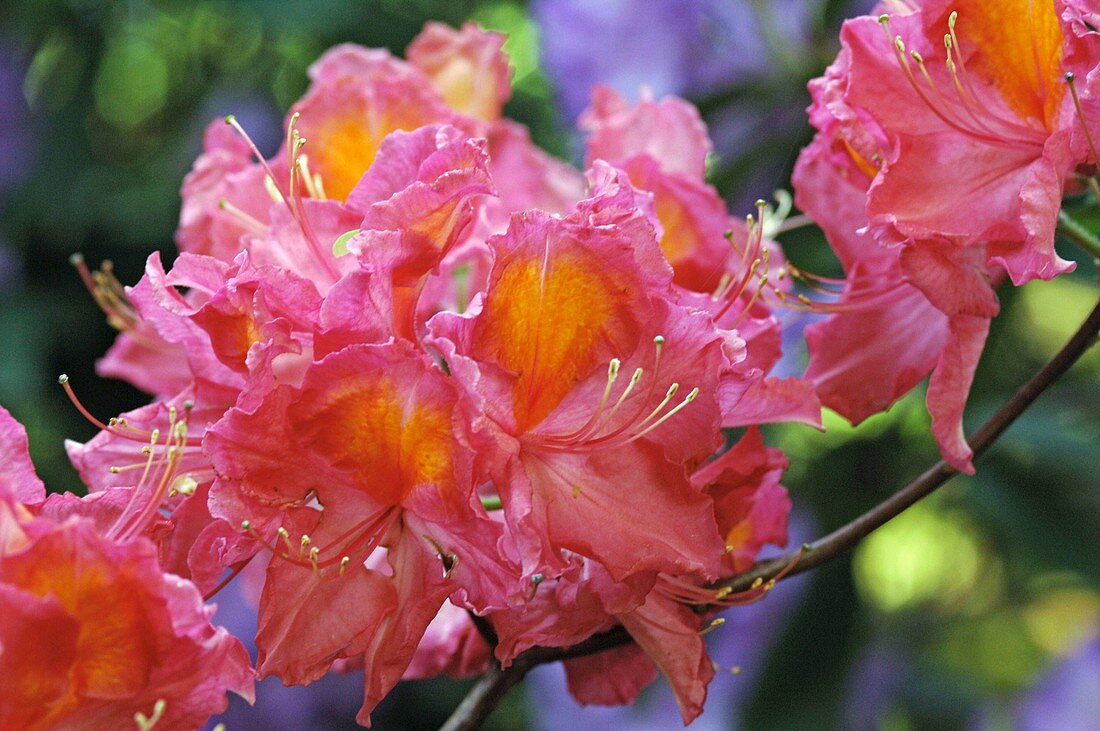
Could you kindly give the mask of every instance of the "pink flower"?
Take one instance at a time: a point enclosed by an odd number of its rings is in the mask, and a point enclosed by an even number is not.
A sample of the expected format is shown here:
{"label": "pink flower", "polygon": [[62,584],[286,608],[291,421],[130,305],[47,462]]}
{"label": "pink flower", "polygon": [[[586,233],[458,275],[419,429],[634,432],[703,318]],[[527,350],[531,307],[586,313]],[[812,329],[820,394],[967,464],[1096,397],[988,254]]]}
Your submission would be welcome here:
{"label": "pink flower", "polygon": [[483,406],[485,417],[475,422],[481,451],[503,501],[507,522],[524,544],[526,572],[562,567],[559,551],[569,550],[599,562],[616,581],[660,570],[714,572],[721,552],[710,501],[688,484],[683,463],[714,438],[719,423],[718,378],[726,362],[722,339],[707,315],[675,305],[669,269],[658,249],[652,225],[644,212],[630,206],[633,192],[612,187],[581,203],[576,213],[563,219],[536,212],[515,215],[506,234],[490,239],[494,262],[485,298],[464,317],[442,312],[428,324],[453,375]]}
{"label": "pink flower", "polygon": [[473,457],[463,437],[462,403],[451,381],[406,343],[399,341],[381,345],[352,345],[311,365],[300,387],[280,386],[263,396],[253,409],[233,409],[210,430],[206,445],[222,477],[215,485],[211,504],[227,519],[241,524],[273,553],[260,603],[260,672],[278,674],[285,682],[308,683],[323,674],[336,658],[363,655],[366,674],[365,702],[359,720],[367,722],[370,710],[403,675],[427,626],[445,600],[461,587],[466,601],[482,609],[506,602],[511,580],[496,555],[502,529],[485,515],[473,491]]}
{"label": "pink flower", "polygon": [[485,31],[472,23],[466,23],[457,31],[442,23],[429,22],[405,51],[410,63],[425,72],[448,106],[465,115],[485,121],[494,121],[500,117],[502,107],[511,95],[510,77],[511,71],[507,58],[501,50],[506,38],[498,33]]}
{"label": "pink flower", "polygon": [[844,49],[824,78],[811,83],[814,103],[809,113],[819,132],[813,143],[802,152],[793,177],[798,205],[823,228],[847,275],[837,301],[814,306],[832,316],[806,330],[811,356],[805,377],[814,383],[823,403],[856,423],[887,408],[933,371],[927,403],[933,418],[933,432],[945,458],[958,469],[972,473],[971,452],[963,437],[962,412],[991,318],[999,309],[991,284],[999,278],[998,269],[986,262],[993,246],[934,236],[905,240],[901,246],[883,247],[861,229],[867,224],[866,191],[882,176],[877,167],[885,164],[881,146],[887,137],[868,112],[847,104],[850,53]]}
{"label": "pink flower", "polygon": [[[700,607],[729,606],[759,599],[769,591],[763,586],[739,596],[706,587],[702,574],[660,574],[639,583],[640,575],[630,579],[639,586],[617,583],[597,564],[571,555],[568,569],[561,576],[538,583],[523,613],[491,613],[489,617],[501,639],[496,653],[504,663],[526,648],[537,645],[555,647],[572,645],[592,634],[621,623],[636,644],[564,662],[570,691],[581,704],[630,704],[659,671],[672,687],[686,725],[701,713],[714,669],[701,634],[709,626],[717,626],[699,611]],[[791,504],[779,479],[788,462],[779,450],[767,448],[758,429],[751,429],[736,445],[716,459],[692,472],[691,483],[714,497],[714,518],[728,545],[720,576],[727,578],[750,567],[764,544],[786,545],[787,519]],[[636,590],[645,587],[644,597]]]}
{"label": "pink flower", "polygon": [[622,169],[635,187],[653,194],[654,212],[661,228],[660,247],[675,271],[675,282],[688,290],[710,294],[717,288],[731,252],[731,246],[726,234],[733,227],[724,203],[713,188],[704,183],[705,159],[711,147],[706,129],[695,108],[683,100],[669,96],[656,103],[646,98],[633,108],[613,90],[598,86],[593,92],[592,106],[581,119],[581,127],[590,131],[587,156],[588,163],[602,159]]}
{"label": "pink flower", "polygon": [[[725,427],[792,419],[820,427],[820,406],[810,384],[797,379],[774,379],[766,375],[781,356],[780,321],[771,313],[770,304],[785,295],[790,285],[773,274],[784,266],[779,244],[764,238],[761,221],[750,226],[731,217],[716,190],[704,182],[705,158],[711,146],[705,128],[694,107],[672,96],[655,103],[647,98],[632,108],[613,90],[598,88],[581,125],[591,130],[588,158],[603,157],[623,170],[633,186],[652,195],[652,213],[662,253],[674,270],[674,284],[685,291],[680,300],[712,315],[717,326],[730,331],[727,344],[733,377],[721,388]],[[624,185],[609,175],[603,163],[596,163],[590,174],[595,186]]]}
{"label": "pink flower", "polygon": [[457,115],[432,88],[429,78],[419,68],[392,57],[386,52],[345,44],[329,50],[311,66],[310,75],[313,83],[303,98],[291,110],[291,115],[300,114],[301,132],[310,145],[309,169],[319,176],[325,197],[343,201],[373,162],[383,139],[391,132],[399,130],[411,131],[425,125],[446,123],[456,119]]}
{"label": "pink flower", "polygon": [[[183,182],[181,193],[182,202],[179,226],[176,233],[176,242],[181,252],[209,255],[230,262],[239,251],[241,236],[255,229],[255,223],[266,223],[273,200],[264,186],[266,171],[253,160],[249,145],[221,118],[207,124],[204,136],[203,154],[197,159]],[[228,201],[233,209],[223,206],[221,201]]]}
{"label": "pink flower", "polygon": [[429,273],[435,271],[448,253],[462,239],[474,220],[476,205],[485,196],[495,192],[488,173],[484,141],[465,138],[456,128],[428,126],[411,133],[394,133],[384,141],[376,164],[365,175],[349,196],[349,204],[365,212],[358,231],[347,243],[348,250],[358,257],[363,267],[386,279],[389,286],[394,331],[409,339],[416,339],[416,305]]}
{"label": "pink flower", "polygon": [[209,623],[214,609],[205,607],[195,585],[160,570],[154,546],[144,539],[115,541],[100,533],[96,521],[75,517],[90,506],[55,494],[43,504],[44,490],[29,461],[23,429],[0,407],[0,452],[4,467],[0,472],[0,669],[7,681],[0,695],[0,727],[26,729],[89,729],[131,725],[137,713],[168,729],[194,728],[226,707],[225,691],[233,691],[252,702],[253,676],[246,651],[238,641]]}
{"label": "pink flower", "polygon": [[588,142],[586,164],[590,165],[594,160],[623,161],[638,155],[645,155],[659,162],[665,172],[701,181],[705,175],[706,158],[712,147],[705,125],[695,107],[680,98],[668,96],[656,102],[646,96],[634,107],[610,87],[596,86],[592,91],[592,104],[579,120],[580,129],[591,132]]}
{"label": "pink flower", "polygon": [[787,521],[791,506],[787,491],[778,481],[790,463],[780,450],[766,447],[760,429],[753,427],[732,447],[714,460],[698,468],[691,477],[693,483],[706,488],[713,497],[718,524],[725,537],[729,576],[750,569],[764,544],[785,547],[787,540]]}
{"label": "pink flower", "polygon": [[465,678],[480,674],[488,670],[491,659],[491,649],[472,621],[467,611],[447,601],[443,604],[438,613],[428,626],[412,660],[402,679],[425,679],[444,674],[457,679]]}
{"label": "pink flower", "polygon": [[866,16],[847,22],[842,32],[846,69],[842,100],[857,113],[875,119],[884,137],[877,161],[864,158],[880,169],[868,192],[868,221],[880,236],[916,240],[947,237],[961,246],[988,242],[988,263],[1004,268],[1017,286],[1037,277],[1047,280],[1074,267],[1053,252],[1054,231],[1065,178],[1090,157],[1081,121],[1063,77],[1067,72],[1075,74],[1087,100],[1096,93],[1088,76],[1100,60],[1093,33],[1082,33],[1084,26],[1070,27],[1076,2],[950,2],[934,0],[879,19]]}
{"label": "pink flower", "polygon": [[10,509],[0,502],[0,534],[22,533],[21,545],[7,544],[0,553],[0,667],[7,681],[0,697],[0,727],[26,729],[127,727],[134,723],[135,714],[157,719],[157,728],[192,729],[227,706],[226,690],[253,700],[253,679],[247,654],[240,642],[210,624],[213,608],[206,608],[193,584],[160,571],[153,546],[144,540],[115,543],[98,535],[89,521],[74,519],[58,524],[42,519],[16,524]]}

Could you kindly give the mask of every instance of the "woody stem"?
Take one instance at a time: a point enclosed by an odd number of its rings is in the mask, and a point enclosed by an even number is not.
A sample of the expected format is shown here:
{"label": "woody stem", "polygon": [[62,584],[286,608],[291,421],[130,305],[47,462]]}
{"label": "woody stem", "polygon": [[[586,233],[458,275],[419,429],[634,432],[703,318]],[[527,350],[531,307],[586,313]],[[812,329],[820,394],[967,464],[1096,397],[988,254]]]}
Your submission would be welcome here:
{"label": "woody stem", "polygon": [[[787,575],[792,576],[812,569],[851,549],[868,534],[947,482],[957,471],[941,460],[882,503],[838,529],[808,545],[805,554]],[[968,439],[975,457],[985,452],[1034,401],[1096,342],[1100,326],[1100,303],[1098,303],[1067,344],[1028,381]],[[751,570],[723,583],[736,592],[749,588],[758,577],[767,582],[794,559],[793,554],[759,563]]]}
{"label": "woody stem", "polygon": [[[530,669],[540,664],[597,653],[628,643],[631,637],[621,626],[596,635],[576,645],[565,648],[533,648],[517,656],[508,668],[502,669],[496,665],[478,681],[471,692],[442,728],[448,731],[477,728],[495,708],[511,688],[520,682]],[[957,471],[941,460],[886,500],[847,524],[804,547],[802,556],[784,578],[816,568],[851,549],[869,534],[948,481]],[[968,439],[975,457],[985,452],[1030,405],[1095,343],[1100,332],[1100,301],[1066,344],[991,417]],[[768,581],[793,562],[796,555],[790,554],[758,563],[750,570],[722,583],[734,592],[748,590],[756,580]]]}

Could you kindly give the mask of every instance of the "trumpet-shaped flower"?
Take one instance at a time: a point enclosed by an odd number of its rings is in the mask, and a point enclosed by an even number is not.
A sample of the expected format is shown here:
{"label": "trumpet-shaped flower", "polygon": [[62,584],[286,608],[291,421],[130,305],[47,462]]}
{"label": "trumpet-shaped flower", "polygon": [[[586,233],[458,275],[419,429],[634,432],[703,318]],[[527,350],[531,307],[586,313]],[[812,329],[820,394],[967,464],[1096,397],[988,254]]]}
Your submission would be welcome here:
{"label": "trumpet-shaped flower", "polygon": [[819,305],[830,317],[806,330],[811,356],[805,377],[814,383],[823,402],[855,423],[885,409],[932,372],[927,406],[933,417],[933,433],[946,459],[959,469],[972,472],[971,452],[963,437],[962,412],[991,318],[999,309],[991,284],[1000,276],[987,262],[992,245],[964,244],[958,239],[929,238],[906,240],[901,246],[881,247],[869,233],[860,233],[867,222],[866,191],[880,176],[877,166],[886,165],[881,146],[887,135],[870,116],[846,102],[850,55],[845,49],[823,78],[812,83],[811,119],[819,129],[818,137],[802,153],[793,176],[799,206],[822,226],[847,275],[837,301]]}
{"label": "trumpet-shaped flower", "polygon": [[[1004,268],[1017,286],[1034,278],[1048,279],[1073,268],[1053,250],[1054,232],[1064,180],[1091,157],[1085,126],[1096,121],[1090,72],[1100,58],[1093,34],[1070,27],[1079,2],[1010,2],[934,0],[877,18],[866,17],[848,21],[841,34],[849,64],[842,99],[853,109],[874,119],[885,137],[867,203],[868,222],[884,240],[946,238],[964,246],[986,242],[989,264]],[[1066,75],[1085,86],[1079,91],[1067,88]],[[1073,98],[1085,99],[1084,111]]]}
{"label": "trumpet-shaped flower", "polygon": [[496,555],[502,527],[485,516],[473,492],[473,456],[463,438],[463,407],[452,383],[421,354],[402,341],[381,345],[353,345],[324,357],[309,368],[300,387],[282,385],[263,395],[253,409],[234,408],[208,432],[207,446],[222,477],[215,485],[211,505],[266,545],[272,554],[260,606],[260,672],[277,674],[287,682],[308,683],[323,674],[336,658],[363,656],[367,685],[361,721],[404,673],[425,630],[446,598],[461,588],[470,604],[483,608],[507,601],[510,580]]}
{"label": "trumpet-shaped flower", "polygon": [[564,548],[600,562],[617,582],[643,572],[697,570],[705,574],[715,571],[721,552],[709,500],[689,485],[682,462],[714,436],[720,417],[716,392],[725,357],[721,338],[707,315],[674,305],[668,266],[661,257],[650,220],[639,208],[620,208],[621,188],[582,201],[576,213],[563,219],[535,212],[514,216],[507,233],[489,240],[495,258],[486,295],[465,317],[443,312],[429,323],[436,345],[456,377],[481,404],[486,417],[477,424],[486,441],[483,453],[502,498],[509,525],[528,541],[526,571],[540,570],[544,562],[561,567],[557,554]]}
{"label": "trumpet-shaped flower", "polygon": [[253,682],[248,656],[240,642],[209,623],[214,610],[203,606],[200,594],[191,583],[161,571],[153,544],[143,539],[115,541],[102,534],[94,521],[74,516],[73,501],[51,499],[42,505],[45,494],[26,453],[26,432],[0,408],[0,449],[5,467],[0,474],[0,669],[6,681],[0,693],[0,727],[7,729],[90,729],[147,723],[170,729],[193,728],[226,707],[226,690],[252,700]]}

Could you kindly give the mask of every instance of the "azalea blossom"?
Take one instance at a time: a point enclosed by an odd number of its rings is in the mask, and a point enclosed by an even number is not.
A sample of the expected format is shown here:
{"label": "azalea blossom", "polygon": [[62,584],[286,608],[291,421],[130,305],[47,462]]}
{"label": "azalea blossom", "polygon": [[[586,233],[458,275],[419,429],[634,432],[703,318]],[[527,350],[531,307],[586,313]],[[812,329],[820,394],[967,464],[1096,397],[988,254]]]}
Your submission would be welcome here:
{"label": "azalea blossom", "polygon": [[[854,19],[843,27],[841,53],[823,77],[811,83],[810,119],[819,133],[800,158],[794,177],[798,205],[823,227],[848,276],[837,290],[840,300],[820,307],[832,316],[806,332],[812,358],[805,377],[815,383],[823,402],[854,422],[885,409],[932,371],[927,400],[935,437],[946,459],[959,470],[974,472],[962,425],[963,409],[992,318],[1000,310],[993,288],[1007,274],[1016,285],[1037,277],[1047,279],[1072,269],[1053,249],[1055,223],[1065,181],[1092,158],[1087,124],[1096,118],[1089,72],[1097,64],[1096,49],[1074,3],[927,3],[883,3],[885,14]],[[1080,88],[1066,85],[1079,77]]]}
{"label": "azalea blossom", "polygon": [[[722,610],[764,598],[804,554],[795,551],[779,575],[734,593],[767,545],[785,546],[791,501],[781,481],[789,459],[765,440],[760,425],[795,421],[820,429],[823,403],[855,422],[885,409],[927,376],[932,433],[953,468],[973,471],[961,417],[1003,280],[1047,279],[1071,269],[1053,250],[1054,225],[1066,185],[1096,185],[1090,121],[1099,117],[1096,20],[1084,3],[884,2],[879,13],[846,23],[841,54],[811,89],[816,136],[795,168],[796,204],[823,229],[844,270],[844,278],[818,277],[789,262],[778,242],[792,199],[732,213],[706,176],[713,145],[698,110],[682,99],[595,89],[578,126],[588,135],[583,171],[538,149],[524,126],[503,117],[512,75],[500,33],[428,23],[405,56],[344,43],[324,53],[309,69],[309,87],[284,118],[284,145],[266,157],[232,114],[207,126],[201,154],[182,185],[177,258],[154,253],[132,287],[74,260],[86,286],[120,335],[97,368],[146,392],[151,401],[108,419],[90,413],[64,375],[61,387],[99,433],[65,447],[88,493],[48,495],[29,462],[26,434],[0,409],[0,661],[13,683],[0,694],[0,727],[196,726],[223,706],[227,690],[251,698],[252,672],[241,644],[210,624],[209,599],[235,580],[256,606],[256,673],[301,686],[352,668],[364,672],[361,724],[400,680],[528,667],[538,648],[570,648],[604,632],[630,643],[564,663],[569,690],[581,704],[628,704],[660,674],[669,682],[685,725],[702,713],[715,668],[704,635],[723,626]],[[810,359],[803,378],[773,376],[784,350],[784,309],[827,316],[806,330]]]}
{"label": "azalea blossom", "polygon": [[143,538],[117,541],[104,534],[95,520],[82,517],[65,500],[48,500],[27,455],[25,431],[0,407],[0,449],[5,455],[0,492],[0,664],[7,681],[0,695],[0,727],[34,729],[68,728],[89,729],[140,724],[170,729],[191,729],[226,707],[226,690],[253,699],[253,674],[243,645],[223,630],[210,625],[213,609],[203,605],[199,590],[189,582],[161,571],[154,545]]}

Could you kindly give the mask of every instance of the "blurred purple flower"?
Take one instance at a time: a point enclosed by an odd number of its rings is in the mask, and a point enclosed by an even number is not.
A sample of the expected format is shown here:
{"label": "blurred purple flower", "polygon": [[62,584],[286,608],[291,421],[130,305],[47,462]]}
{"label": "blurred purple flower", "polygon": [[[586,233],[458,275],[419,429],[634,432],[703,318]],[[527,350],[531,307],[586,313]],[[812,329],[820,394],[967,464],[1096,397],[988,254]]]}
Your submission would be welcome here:
{"label": "blurred purple flower", "polygon": [[26,70],[26,60],[10,40],[0,36],[0,139],[4,140],[0,148],[0,194],[4,193],[10,186],[24,177],[29,170],[34,157],[35,132],[30,110],[23,94],[23,81]]}
{"label": "blurred purple flower", "polygon": [[[705,712],[691,725],[692,731],[726,731],[740,727],[740,709],[748,700],[763,667],[768,648],[778,637],[807,587],[809,576],[799,576],[785,581],[761,602],[727,610],[722,616],[727,620],[722,627],[708,635],[708,651],[719,669],[709,687]],[[526,691],[532,713],[531,726],[548,731],[564,728],[610,728],[619,731],[658,731],[682,727],[682,720],[673,695],[666,682],[659,680],[644,691],[634,705],[613,707],[580,706],[567,691],[564,670],[560,663],[538,667],[527,676]],[[813,526],[804,514],[791,515],[789,544],[797,546],[814,535]],[[763,552],[765,556],[780,553],[773,550]]]}
{"label": "blurred purple flower", "polygon": [[755,7],[746,0],[648,0],[643,3],[626,0],[608,0],[596,3],[585,0],[534,0],[530,11],[540,27],[544,67],[555,83],[562,111],[570,122],[587,106],[591,85],[599,83],[610,85],[633,100],[644,85],[657,97],[670,93],[693,97],[705,96],[749,77],[774,75],[767,39],[774,34],[776,41],[798,47],[805,44],[815,4],[812,0],[778,0]]}
{"label": "blurred purple flower", "polygon": [[22,262],[7,240],[0,235],[0,302],[8,295],[14,294],[22,283],[23,275]]}
{"label": "blurred purple flower", "polygon": [[855,731],[872,731],[883,727],[884,719],[907,679],[909,666],[907,659],[899,650],[890,647],[873,645],[865,649],[862,655],[855,663],[849,677],[845,704],[845,728]]}
{"label": "blurred purple flower", "polygon": [[[332,672],[307,687],[285,687],[277,677],[269,677],[256,684],[256,705],[251,706],[235,695],[231,695],[228,709],[222,714],[211,719],[204,728],[208,731],[223,722],[228,729],[294,729],[298,731],[329,731],[335,729],[358,729],[354,720],[362,701],[363,691],[362,671],[344,674]],[[256,651],[254,641],[257,626],[256,608],[243,596],[242,582],[239,578],[216,596],[217,612],[213,623],[223,626],[242,641],[255,659]]]}
{"label": "blurred purple flower", "polygon": [[1015,706],[1015,726],[1022,731],[1044,731],[1048,729],[1073,729],[1077,731],[1100,731],[1100,634],[1084,644],[1074,653],[1055,664]]}
{"label": "blurred purple flower", "polygon": [[[752,212],[752,202],[787,182],[782,178],[797,152],[796,146],[805,129],[805,82],[823,68],[826,59],[816,56],[814,36],[823,14],[824,0],[647,0],[641,3],[630,0],[532,0],[531,13],[541,29],[542,62],[554,88],[564,125],[569,128],[588,104],[592,85],[607,84],[634,101],[644,87],[657,98],[672,93],[702,103],[718,155],[728,160],[749,157],[752,165],[736,174],[739,179],[730,199],[735,213]],[[872,0],[849,0],[844,8],[854,15],[871,7]]]}

